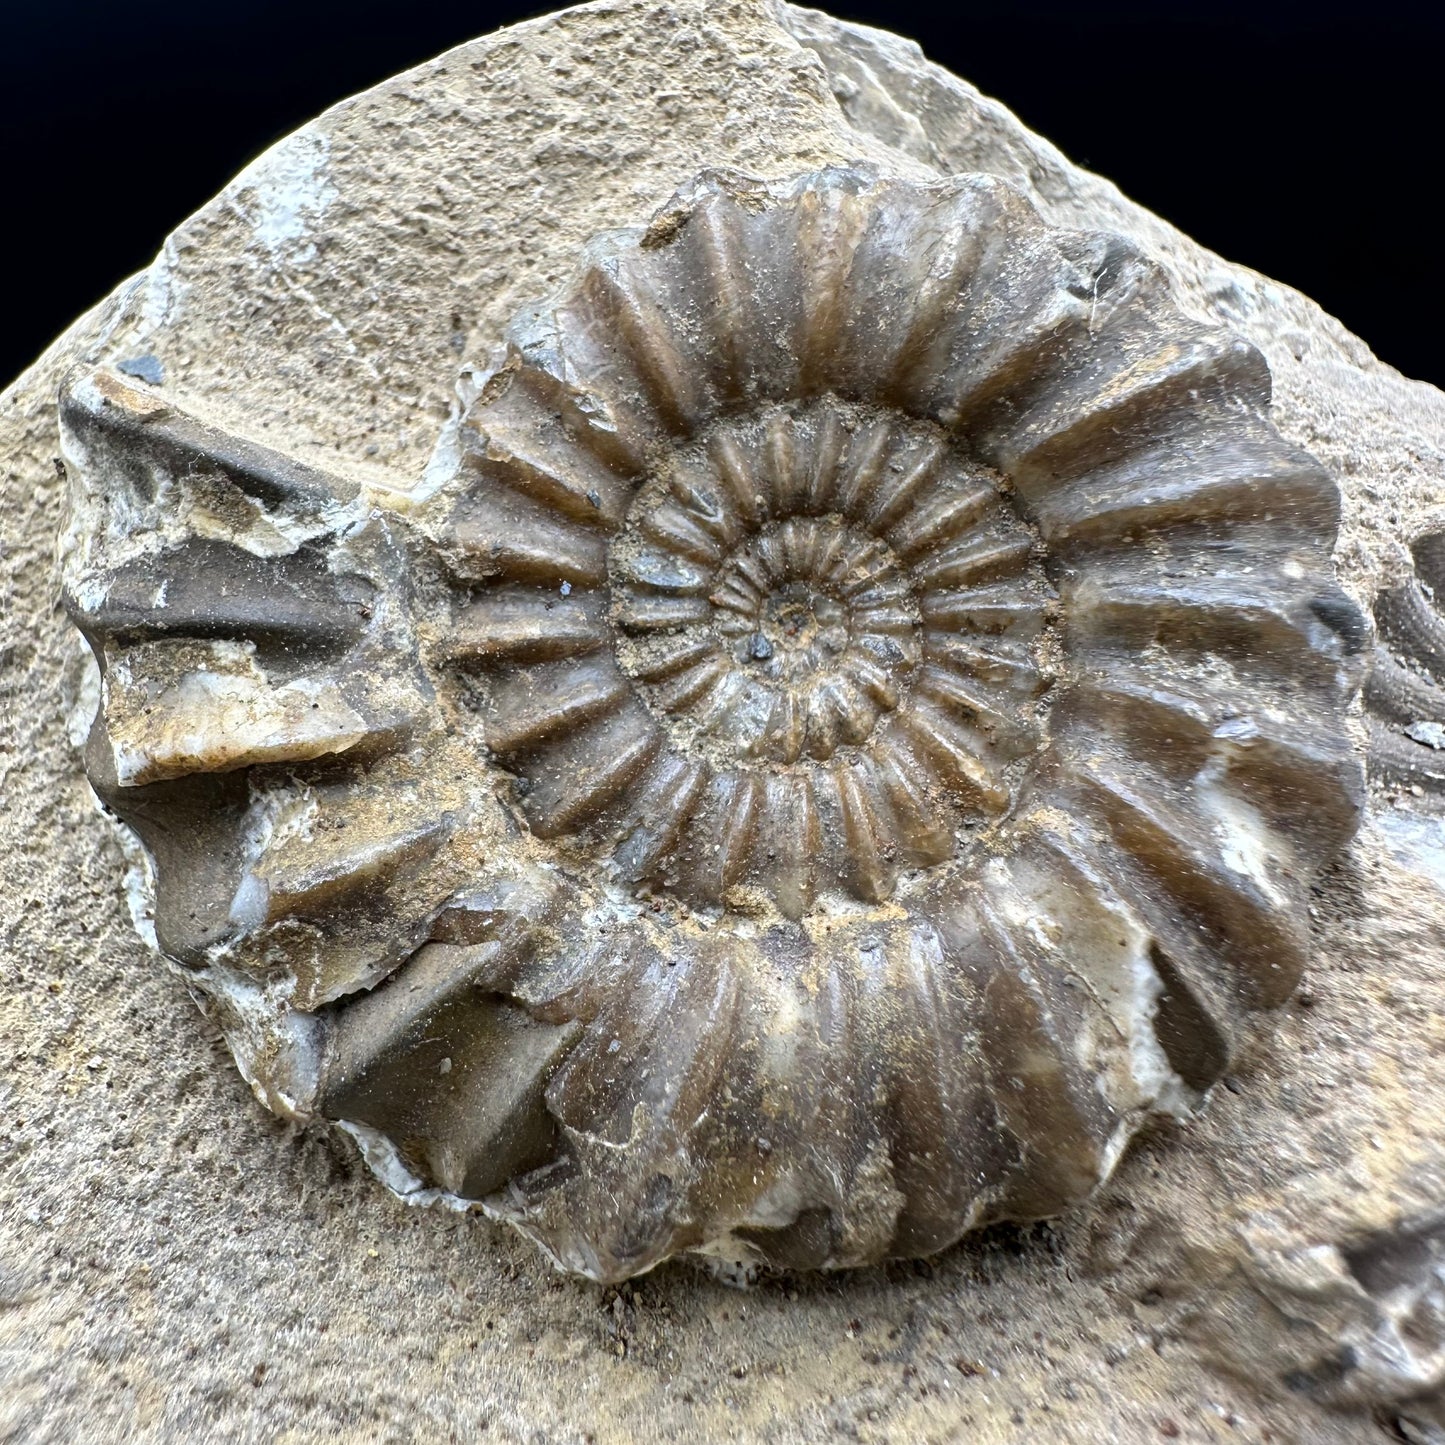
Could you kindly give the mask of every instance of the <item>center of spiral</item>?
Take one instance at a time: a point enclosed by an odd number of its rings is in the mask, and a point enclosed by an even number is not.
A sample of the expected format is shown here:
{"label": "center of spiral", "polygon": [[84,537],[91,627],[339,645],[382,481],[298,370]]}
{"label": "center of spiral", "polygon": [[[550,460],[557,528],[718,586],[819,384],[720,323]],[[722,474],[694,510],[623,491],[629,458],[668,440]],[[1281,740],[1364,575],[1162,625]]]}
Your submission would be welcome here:
{"label": "center of spiral", "polygon": [[[661,461],[633,495],[625,524],[609,544],[609,615],[616,661],[676,752],[715,770],[769,771],[798,764],[871,768],[875,751],[893,769],[914,770],[925,755],[943,757],[950,772],[986,769],[1015,730],[1013,713],[1037,680],[1030,651],[1043,623],[1043,595],[1028,555],[1031,539],[1003,505],[993,478],[958,455],[932,424],[825,399],[726,419]],[[969,796],[985,791],[990,810],[1007,791],[968,785]]]}
{"label": "center of spiral", "polygon": [[748,640],[746,658],[758,663],[769,676],[797,681],[815,672],[824,661],[841,653],[848,641],[848,613],[844,603],[801,582],[789,583],[769,598],[762,609],[757,632]]}
{"label": "center of spiral", "polygon": [[897,706],[919,653],[918,611],[908,579],[889,545],[838,514],[759,516],[733,529],[729,545],[709,568],[675,534],[665,554],[657,545],[669,531],[671,502],[643,499],[638,540],[628,558],[628,576],[619,582],[619,618],[630,634],[619,648],[619,658],[657,714],[690,752],[730,764],[792,763],[802,758],[822,760],[867,740],[883,715]]}
{"label": "center of spiral", "polygon": [[[835,516],[790,518],[749,538],[718,568],[716,589],[711,593],[712,625],[731,646],[731,655],[749,675],[789,689],[807,711],[816,689],[827,689],[835,674],[853,675],[860,656],[896,662],[902,649],[874,630],[879,619],[873,606],[884,594],[903,604],[903,612],[885,622],[889,633],[904,632],[903,642],[910,641],[915,619],[908,612],[909,589],[888,549]],[[868,595],[855,607],[865,573]],[[855,643],[862,652],[849,656]],[[893,584],[879,590],[886,578]]]}

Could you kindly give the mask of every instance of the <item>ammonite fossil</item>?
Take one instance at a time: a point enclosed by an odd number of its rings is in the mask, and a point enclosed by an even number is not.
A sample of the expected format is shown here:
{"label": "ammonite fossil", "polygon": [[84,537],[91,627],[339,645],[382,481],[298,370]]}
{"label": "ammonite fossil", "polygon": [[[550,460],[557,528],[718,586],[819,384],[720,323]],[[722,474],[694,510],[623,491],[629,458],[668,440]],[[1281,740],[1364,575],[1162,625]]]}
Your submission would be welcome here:
{"label": "ammonite fossil", "polygon": [[1445,532],[1431,530],[1411,547],[1412,574],[1398,585],[1380,591],[1374,605],[1380,636],[1366,688],[1366,698],[1372,710],[1370,748],[1371,771],[1386,785],[1403,785],[1430,810],[1445,808]]}
{"label": "ammonite fossil", "polygon": [[395,1188],[473,1201],[522,1228],[568,1269],[613,1281],[686,1249],[745,1263],[826,1268],[939,1250],[980,1224],[1050,1216],[1095,1189],[1150,1114],[1189,1111],[1227,1067],[1252,1014],[1286,998],[1306,958],[1310,878],[1356,827],[1363,783],[1342,720],[1371,644],[1368,625],[1328,572],[1339,501],[1331,478],[1269,423],[1270,374],[1255,348],[1180,313],[1159,270],[1120,237],[1050,230],[1017,192],[984,176],[920,185],[837,168],[775,186],[707,173],[639,230],[599,237],[561,292],[519,318],[411,493],[390,493],[316,470],[221,430],[181,399],[103,371],[74,381],[64,404],[64,451],[79,491],[68,605],[101,661],[104,697],[86,755],[94,786],[154,859],[156,936],[215,1008],[249,1077],[273,1108],[344,1122]]}

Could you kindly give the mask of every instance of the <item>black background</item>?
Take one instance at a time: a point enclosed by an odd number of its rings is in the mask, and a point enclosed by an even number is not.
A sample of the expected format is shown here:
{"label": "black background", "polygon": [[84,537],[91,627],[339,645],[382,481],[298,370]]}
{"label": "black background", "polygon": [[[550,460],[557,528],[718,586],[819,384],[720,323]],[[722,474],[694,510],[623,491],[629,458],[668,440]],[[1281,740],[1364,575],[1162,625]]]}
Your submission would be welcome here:
{"label": "black background", "polygon": [[[1153,3],[848,3],[838,0],[833,13],[912,35],[930,56],[1005,102],[1035,129],[1212,248],[1305,290],[1405,373],[1445,385],[1442,229],[1436,195],[1442,181],[1445,2],[1385,0],[1346,11],[1286,0],[1157,0]],[[10,292],[0,332],[0,385],[19,371],[75,316],[152,257],[167,232],[220,188],[254,154],[334,101],[474,35],[554,6],[385,0],[0,0],[0,249]]]}

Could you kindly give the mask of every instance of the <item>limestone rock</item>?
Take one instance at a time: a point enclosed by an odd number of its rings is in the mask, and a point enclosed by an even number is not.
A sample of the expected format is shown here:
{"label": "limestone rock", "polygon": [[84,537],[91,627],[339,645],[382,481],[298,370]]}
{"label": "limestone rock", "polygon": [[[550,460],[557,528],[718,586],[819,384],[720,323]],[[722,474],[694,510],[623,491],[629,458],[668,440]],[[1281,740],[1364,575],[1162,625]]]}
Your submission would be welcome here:
{"label": "limestone rock", "polygon": [[[16,980],[0,1001],[5,1101],[0,1421],[21,1436],[230,1433],[274,1437],[287,1427],[492,1432],[625,1440],[682,1431],[819,1439],[849,1428],[910,1439],[967,1428],[1056,1439],[1242,1438],[1357,1441],[1376,1412],[1424,1440],[1437,1430],[1443,1374],[1439,1228],[1445,1206],[1439,979],[1445,933],[1445,843],[1431,779],[1434,659],[1430,565],[1441,526],[1445,401],[1395,374],[1304,298],[1205,253],[894,38],[767,3],[644,5],[625,0],[568,11],[476,42],[338,107],[270,152],[177,232],[153,267],[80,322],[0,402],[11,589],[3,622],[7,893],[0,907]],[[178,979],[131,937],[123,896],[167,939],[209,907],[200,884],[152,919],[140,869],[92,807],[73,744],[96,708],[95,682],[57,611],[52,539],[62,523],[57,401],[66,380],[83,430],[89,386],[111,385],[133,411],[180,399],[162,423],[221,454],[216,437],[249,440],[189,488],[186,525],[248,536],[254,558],[302,557],[313,540],[346,532],[351,566],[288,580],[305,615],[327,615],[328,682],[224,633],[124,636],[133,658],[108,680],[129,723],[108,740],[116,787],[185,788],[197,769],[327,765],[416,728],[429,680],[379,694],[373,660],[410,623],[389,601],[395,529],[333,488],[283,515],[262,495],[238,510],[225,478],[259,466],[303,496],[310,477],[345,475],[364,497],[408,493],[446,435],[458,362],[484,359],[521,306],[554,290],[591,236],[639,225],[707,165],[782,185],[802,173],[858,164],[912,187],[964,172],[999,178],[1056,228],[1121,234],[1163,277],[1190,323],[1239,334],[1269,363],[1275,427],[1340,481],[1344,508],[1334,566],[1354,604],[1378,610],[1383,647],[1408,680],[1374,692],[1376,758],[1365,828],[1309,894],[1310,967],[1275,1036],[1236,1056],[1207,1109],[1138,1142],[1092,1205],[1031,1232],[996,1228],[927,1267],[765,1281],[744,1297],[675,1265],[610,1294],[541,1280],[525,1249],[477,1220],[403,1208],[357,1172],[347,1146],[311,1129],[293,1138],[240,1101]],[[484,800],[446,798],[446,766],[412,777],[400,752],[379,763],[415,817],[387,816],[382,910],[339,952],[294,972],[314,1006],[387,969],[437,827],[466,829]],[[243,969],[211,1003],[243,1070],[284,1111],[312,1041],[276,1028],[275,978]],[[304,847],[245,893],[255,911],[311,906],[339,883]],[[540,1061],[568,1043],[499,1018],[487,1046]],[[163,579],[139,553],[116,607],[148,607]],[[196,801],[194,826],[221,829],[240,796]]]}

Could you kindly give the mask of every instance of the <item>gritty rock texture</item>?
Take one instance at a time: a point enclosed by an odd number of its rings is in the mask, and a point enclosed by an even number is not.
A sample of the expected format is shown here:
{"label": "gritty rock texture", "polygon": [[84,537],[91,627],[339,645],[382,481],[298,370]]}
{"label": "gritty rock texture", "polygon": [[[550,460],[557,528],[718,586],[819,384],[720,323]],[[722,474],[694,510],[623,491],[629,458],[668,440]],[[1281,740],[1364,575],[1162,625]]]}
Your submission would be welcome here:
{"label": "gritty rock texture", "polygon": [[554,287],[581,241],[610,225],[638,224],[704,163],[772,177],[858,160],[907,179],[978,170],[1018,185],[1052,225],[1121,231],[1166,269],[1187,312],[1242,333],[1270,361],[1276,424],[1334,471],[1345,493],[1338,573],[1361,606],[1408,578],[1411,548],[1445,515],[1445,398],[1396,374],[1305,298],[1204,252],[896,39],[769,3],[599,3],[480,40],[338,107],[272,151],[176,233],[155,265],[80,322],[0,399],[5,568],[0,583],[0,842],[6,886],[0,898],[0,1439],[413,1439],[618,1440],[683,1438],[1369,1441],[1445,1439],[1442,1234],[1445,1230],[1445,1040],[1439,980],[1445,947],[1445,825],[1424,798],[1379,776],[1361,836],[1314,890],[1314,963],[1273,1040],[1227,1078],[1203,1114],[1138,1143],[1095,1204],[1050,1226],[995,1231],[928,1264],[768,1281],[743,1294],[679,1265],[610,1291],[552,1276],[525,1245],[480,1219],[408,1208],[379,1189],[346,1139],[280,1124],[254,1103],[180,981],[136,938],[125,904],[137,881],[83,779],[76,749],[95,704],[77,640],[59,612],[53,541],[65,522],[55,406],[61,379],[80,361],[163,382],[253,440],[399,488],[421,473],[447,416],[458,362],[484,355],[519,304]]}

